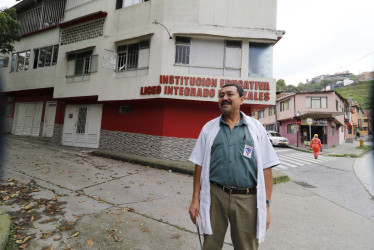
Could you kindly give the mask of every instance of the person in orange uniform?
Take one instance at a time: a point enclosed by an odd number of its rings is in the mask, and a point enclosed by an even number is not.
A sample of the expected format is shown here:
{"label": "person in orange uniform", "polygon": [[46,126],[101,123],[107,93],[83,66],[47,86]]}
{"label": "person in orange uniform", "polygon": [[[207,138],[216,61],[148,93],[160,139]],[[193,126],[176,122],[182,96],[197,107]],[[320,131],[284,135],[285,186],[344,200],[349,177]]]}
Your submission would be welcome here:
{"label": "person in orange uniform", "polygon": [[315,159],[318,159],[318,157],[320,150],[322,147],[321,141],[318,137],[318,134],[315,134],[313,139],[311,141],[311,147],[312,147]]}

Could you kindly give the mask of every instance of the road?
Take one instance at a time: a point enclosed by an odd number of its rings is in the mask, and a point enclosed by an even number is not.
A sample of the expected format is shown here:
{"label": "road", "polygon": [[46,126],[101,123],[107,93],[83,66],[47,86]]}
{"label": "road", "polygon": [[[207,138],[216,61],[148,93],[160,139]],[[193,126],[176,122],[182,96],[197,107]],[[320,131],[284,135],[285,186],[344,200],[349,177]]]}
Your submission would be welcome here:
{"label": "road", "polygon": [[[3,179],[0,203],[4,209],[10,212],[20,229],[17,234],[21,241],[27,236],[33,237],[26,243],[30,249],[39,249],[43,247],[83,249],[199,249],[195,226],[189,221],[188,210],[192,192],[192,176],[90,156],[87,150],[81,149],[48,145],[11,136],[6,139],[8,151]],[[291,177],[291,182],[274,185],[272,208],[272,223],[265,242],[259,249],[369,249],[374,245],[374,201],[354,174],[352,166],[353,158],[333,158],[314,162],[312,154],[298,155],[300,152],[289,149],[275,148],[284,168],[280,170]],[[232,249],[230,238],[226,236],[224,249]],[[16,193],[10,189],[19,186]],[[294,166],[286,165],[286,161]]]}

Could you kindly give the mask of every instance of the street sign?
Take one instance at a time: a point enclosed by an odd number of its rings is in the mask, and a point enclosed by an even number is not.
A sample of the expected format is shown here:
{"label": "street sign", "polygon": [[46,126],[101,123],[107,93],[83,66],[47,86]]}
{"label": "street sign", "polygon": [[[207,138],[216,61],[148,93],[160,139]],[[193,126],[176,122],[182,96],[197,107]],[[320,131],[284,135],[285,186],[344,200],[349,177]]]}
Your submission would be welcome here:
{"label": "street sign", "polygon": [[308,125],[312,125],[313,121],[313,119],[311,118],[307,118],[307,123]]}

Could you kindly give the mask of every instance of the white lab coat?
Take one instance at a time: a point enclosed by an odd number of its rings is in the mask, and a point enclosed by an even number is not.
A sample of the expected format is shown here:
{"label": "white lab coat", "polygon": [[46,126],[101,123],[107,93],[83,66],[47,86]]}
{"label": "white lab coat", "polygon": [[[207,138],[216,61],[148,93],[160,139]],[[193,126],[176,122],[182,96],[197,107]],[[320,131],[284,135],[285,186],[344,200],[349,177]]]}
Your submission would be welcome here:
{"label": "white lab coat", "polygon": [[[266,217],[267,213],[266,208],[266,196],[263,169],[277,165],[280,163],[278,158],[268,137],[266,131],[261,123],[257,120],[247,116],[241,112],[242,116],[246,121],[248,129],[254,141],[254,152],[256,153],[257,165],[257,236],[259,243],[264,241],[266,230]],[[202,222],[202,232],[205,234],[212,234],[210,219],[210,179],[209,181],[211,148],[215,138],[219,131],[220,127],[220,117],[218,117],[205,124],[199,136],[195,146],[189,159],[192,162],[197,165],[202,166],[201,178],[200,203],[200,215]]]}

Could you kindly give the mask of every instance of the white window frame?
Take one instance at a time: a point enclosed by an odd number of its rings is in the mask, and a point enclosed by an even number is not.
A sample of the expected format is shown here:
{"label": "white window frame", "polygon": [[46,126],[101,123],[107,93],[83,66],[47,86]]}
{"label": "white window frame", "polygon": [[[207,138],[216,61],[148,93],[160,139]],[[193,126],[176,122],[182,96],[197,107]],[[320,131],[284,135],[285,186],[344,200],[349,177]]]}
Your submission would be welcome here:
{"label": "white window frame", "polygon": [[[68,62],[68,73],[66,76],[67,80],[67,82],[78,82],[82,81],[89,80],[89,75],[92,73],[97,72],[98,68],[98,55],[93,55],[93,50],[85,50],[87,51],[71,52],[68,55],[68,61],[74,61],[73,65],[72,67],[72,63],[70,67]],[[82,60],[83,62],[81,66],[81,67],[77,64],[78,60]],[[82,68],[81,69],[81,71],[77,72],[77,67]],[[70,70],[73,72],[69,72]]]}
{"label": "white window frame", "polygon": [[[177,36],[175,40],[175,61],[174,59],[175,65],[190,65],[190,59],[192,43],[192,38],[188,37],[181,37]],[[179,58],[180,54],[182,54],[181,57],[187,57],[180,60]],[[186,53],[182,52],[185,51]],[[182,51],[181,53],[179,52]]]}
{"label": "white window frame", "polygon": [[[30,62],[31,50],[26,50],[20,52],[12,53],[11,71],[9,72],[19,72],[28,70],[30,66]],[[24,61],[22,70],[20,70],[19,65],[19,57],[21,53],[25,53],[25,59]],[[26,66],[28,67],[25,67]]]}
{"label": "white window frame", "polygon": [[[290,109],[290,99],[280,102],[280,112],[285,111]],[[288,103],[287,104],[287,105],[284,104]]]}
{"label": "white window frame", "polygon": [[[317,109],[327,109],[328,107],[328,98],[323,96],[307,96],[306,99],[306,108]],[[319,105],[317,105],[317,106],[313,104],[314,102],[312,101],[318,101],[319,99]],[[325,102],[322,101],[322,99],[325,99]]]}
{"label": "white window frame", "polygon": [[[46,67],[53,66],[57,64],[57,59],[59,47],[59,44],[55,44],[55,45],[46,46],[34,49],[34,54],[33,69],[39,68],[42,67]],[[51,47],[52,51],[50,61],[48,63],[44,57],[44,61],[41,65],[40,60],[41,50],[46,49]]]}
{"label": "white window frame", "polygon": [[275,107],[270,107],[268,113],[268,115],[269,117],[275,115]]}
{"label": "white window frame", "polygon": [[[141,57],[141,51],[145,49],[148,49],[150,53],[150,41],[148,38],[147,40],[143,40],[136,43],[122,44],[117,47],[117,56],[116,71],[118,72],[129,71],[133,71],[147,69],[149,68],[149,54],[148,57],[148,61],[147,66],[139,66],[139,64]],[[135,62],[133,64],[129,64],[130,57],[129,52],[129,47],[131,46],[138,46],[138,50],[137,50]],[[128,66],[131,65],[131,67]]]}
{"label": "white window frame", "polygon": [[[297,132],[297,124],[287,124],[287,134],[296,134]],[[295,126],[294,127],[292,131],[291,126]]]}
{"label": "white window frame", "polygon": [[260,110],[262,111],[258,111],[258,119],[262,119],[266,117],[264,116],[265,114],[264,110]]}
{"label": "white window frame", "polygon": [[[223,51],[221,51],[223,56],[222,61],[219,66],[208,66],[196,65],[196,58],[193,58],[194,46],[198,46],[199,42],[206,39],[188,37],[184,36],[177,36],[175,40],[175,49],[174,66],[187,66],[190,73],[199,68],[203,70],[205,69],[209,72],[209,69],[214,70],[219,70],[214,74],[225,76],[235,76],[239,77],[241,73],[242,63],[242,46],[243,42],[240,40],[220,40],[223,42],[222,47]],[[235,55],[234,48],[240,49],[236,53],[240,57],[236,58],[231,56],[231,61],[229,55]],[[197,74],[212,74],[210,73],[194,73]]]}

